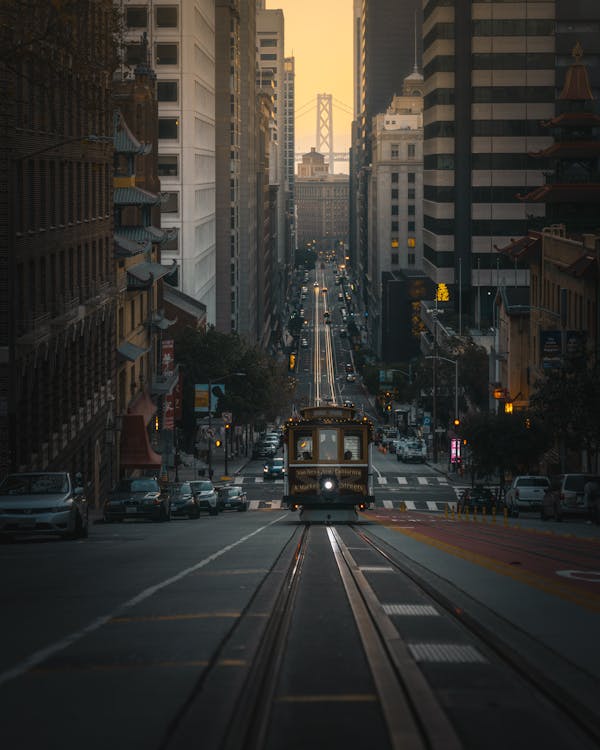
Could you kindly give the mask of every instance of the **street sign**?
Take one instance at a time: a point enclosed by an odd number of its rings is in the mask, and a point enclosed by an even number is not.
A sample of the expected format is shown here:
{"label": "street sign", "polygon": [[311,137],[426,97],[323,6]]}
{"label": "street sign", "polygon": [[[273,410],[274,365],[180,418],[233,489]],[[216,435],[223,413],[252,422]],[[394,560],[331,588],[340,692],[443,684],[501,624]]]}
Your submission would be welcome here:
{"label": "street sign", "polygon": [[230,412],[222,412],[222,417],[223,421],[227,423],[231,423],[233,421],[232,418],[232,413]]}

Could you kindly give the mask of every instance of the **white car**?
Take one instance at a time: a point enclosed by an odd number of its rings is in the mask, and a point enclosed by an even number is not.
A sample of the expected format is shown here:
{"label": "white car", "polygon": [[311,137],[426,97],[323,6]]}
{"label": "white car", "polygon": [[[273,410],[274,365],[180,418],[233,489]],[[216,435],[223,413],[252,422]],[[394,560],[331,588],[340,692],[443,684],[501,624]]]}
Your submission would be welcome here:
{"label": "white car", "polygon": [[346,376],[346,381],[349,382],[353,383],[356,381],[356,377],[354,373],[347,373]]}
{"label": "white car", "polygon": [[427,452],[425,444],[423,441],[414,439],[405,442],[400,451],[400,459],[405,462],[411,462],[411,461],[424,463],[427,458]]}

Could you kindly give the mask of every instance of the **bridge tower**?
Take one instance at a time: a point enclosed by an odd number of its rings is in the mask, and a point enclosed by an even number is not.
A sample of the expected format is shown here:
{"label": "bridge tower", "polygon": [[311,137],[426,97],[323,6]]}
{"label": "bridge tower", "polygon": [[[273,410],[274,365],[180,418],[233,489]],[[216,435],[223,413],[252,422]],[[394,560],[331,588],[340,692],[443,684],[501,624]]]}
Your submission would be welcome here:
{"label": "bridge tower", "polygon": [[333,175],[334,169],[333,130],[332,94],[317,94],[317,117],[316,140],[316,151],[324,155],[329,154],[329,173]]}

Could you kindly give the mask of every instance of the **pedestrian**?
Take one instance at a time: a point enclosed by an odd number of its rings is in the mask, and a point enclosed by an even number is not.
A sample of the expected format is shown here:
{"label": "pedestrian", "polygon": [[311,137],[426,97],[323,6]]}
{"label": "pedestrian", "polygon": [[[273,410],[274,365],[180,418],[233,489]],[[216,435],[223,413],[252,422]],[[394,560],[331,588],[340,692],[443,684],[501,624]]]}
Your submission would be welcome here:
{"label": "pedestrian", "polygon": [[600,522],[600,510],[599,506],[600,500],[600,487],[598,483],[595,479],[589,479],[584,486],[584,495],[588,516],[588,523],[594,522],[598,525]]}

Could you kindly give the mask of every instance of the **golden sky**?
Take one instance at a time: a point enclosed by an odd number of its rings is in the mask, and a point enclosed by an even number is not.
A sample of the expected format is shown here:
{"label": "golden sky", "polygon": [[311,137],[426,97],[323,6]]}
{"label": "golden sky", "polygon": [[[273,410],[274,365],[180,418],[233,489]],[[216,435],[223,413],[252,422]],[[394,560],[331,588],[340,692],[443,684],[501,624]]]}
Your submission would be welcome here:
{"label": "golden sky", "polygon": [[[295,57],[296,153],[305,153],[316,144],[317,112],[317,94],[328,93],[333,95],[333,117],[334,151],[347,151],[350,145],[353,102],[353,35],[352,28],[353,0],[267,0],[267,9],[282,9],[284,14],[285,55]],[[340,164],[336,171],[347,171],[347,165]]]}

